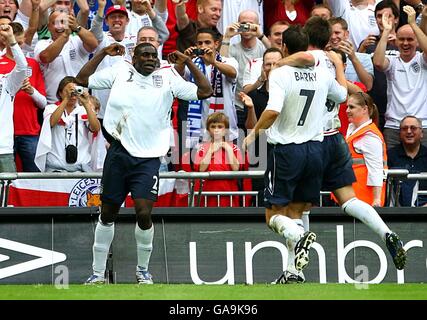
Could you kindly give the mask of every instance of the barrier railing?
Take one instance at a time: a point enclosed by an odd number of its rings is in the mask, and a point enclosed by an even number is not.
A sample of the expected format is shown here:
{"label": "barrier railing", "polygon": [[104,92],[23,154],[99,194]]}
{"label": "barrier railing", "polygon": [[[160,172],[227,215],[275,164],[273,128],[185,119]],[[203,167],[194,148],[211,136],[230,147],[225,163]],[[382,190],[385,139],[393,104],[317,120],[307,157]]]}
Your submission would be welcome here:
{"label": "barrier railing", "polygon": [[[235,193],[229,191],[225,194],[217,192],[203,192],[201,182],[199,190],[195,191],[195,181],[205,179],[226,179],[249,178],[262,178],[264,175],[264,171],[224,171],[202,172],[160,172],[159,179],[186,179],[190,181],[190,191],[188,201],[188,206],[194,206],[195,197],[207,196],[234,195],[257,195],[257,191],[247,191]],[[60,172],[38,173],[18,172],[16,173],[0,173],[0,183],[1,187],[0,194],[0,203],[2,207],[7,207],[9,190],[11,184],[13,180],[24,179],[80,179],[91,178],[98,179],[102,178],[102,172]],[[415,174],[409,174],[408,170],[400,169],[388,169],[387,176],[386,190],[387,200],[386,204],[388,205],[392,196],[398,196],[399,189],[392,195],[393,190],[392,185],[397,181],[407,179],[416,180],[427,179],[427,173]],[[329,194],[329,192],[321,191],[320,196]]]}

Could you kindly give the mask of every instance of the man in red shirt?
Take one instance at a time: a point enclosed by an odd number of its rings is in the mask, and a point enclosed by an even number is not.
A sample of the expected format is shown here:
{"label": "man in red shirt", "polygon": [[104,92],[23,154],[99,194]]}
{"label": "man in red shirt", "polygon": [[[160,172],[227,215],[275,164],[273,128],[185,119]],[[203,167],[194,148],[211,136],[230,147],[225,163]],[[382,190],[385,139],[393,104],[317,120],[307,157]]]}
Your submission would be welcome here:
{"label": "man in red shirt", "polygon": [[[28,63],[27,78],[23,83],[22,87],[15,96],[14,101],[14,144],[15,154],[18,154],[22,161],[23,171],[28,172],[35,172],[39,171],[37,167],[34,163],[34,158],[38,142],[40,130],[40,125],[38,121],[37,112],[38,109],[44,109],[46,102],[45,84],[38,64],[33,58],[26,58]],[[6,74],[12,71],[15,66],[15,61],[9,47],[5,54],[0,57],[0,74]],[[12,22],[10,24],[13,30],[15,38],[21,47],[24,42],[24,31],[22,26],[18,23]]]}

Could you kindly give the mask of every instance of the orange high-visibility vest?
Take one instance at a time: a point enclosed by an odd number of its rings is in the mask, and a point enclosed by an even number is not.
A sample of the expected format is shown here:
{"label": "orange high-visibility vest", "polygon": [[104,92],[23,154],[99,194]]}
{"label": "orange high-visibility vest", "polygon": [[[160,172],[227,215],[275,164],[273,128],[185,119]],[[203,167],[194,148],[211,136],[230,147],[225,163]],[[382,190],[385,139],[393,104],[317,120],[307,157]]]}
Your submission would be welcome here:
{"label": "orange high-visibility vest", "polygon": [[[355,133],[346,138],[352,157],[353,161],[353,168],[357,181],[353,184],[353,188],[358,199],[359,199],[371,205],[373,201],[373,186],[367,186],[368,171],[363,154],[356,152],[353,143],[363,137],[367,132],[371,132],[375,134],[380,138],[382,142],[383,154],[383,168],[387,170],[387,155],[385,142],[382,134],[375,124],[371,123],[361,129]],[[381,206],[384,206],[385,200],[385,196],[386,186],[384,181],[383,183],[381,197]]]}

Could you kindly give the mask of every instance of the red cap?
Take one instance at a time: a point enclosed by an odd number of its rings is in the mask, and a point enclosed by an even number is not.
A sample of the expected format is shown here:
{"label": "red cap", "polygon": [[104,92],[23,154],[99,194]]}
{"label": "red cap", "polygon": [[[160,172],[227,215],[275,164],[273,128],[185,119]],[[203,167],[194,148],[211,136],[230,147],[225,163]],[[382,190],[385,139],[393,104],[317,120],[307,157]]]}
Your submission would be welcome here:
{"label": "red cap", "polygon": [[123,6],[117,5],[113,5],[108,8],[105,14],[105,18],[107,18],[109,14],[113,13],[114,12],[121,12],[125,14],[128,18],[128,14],[126,8]]}

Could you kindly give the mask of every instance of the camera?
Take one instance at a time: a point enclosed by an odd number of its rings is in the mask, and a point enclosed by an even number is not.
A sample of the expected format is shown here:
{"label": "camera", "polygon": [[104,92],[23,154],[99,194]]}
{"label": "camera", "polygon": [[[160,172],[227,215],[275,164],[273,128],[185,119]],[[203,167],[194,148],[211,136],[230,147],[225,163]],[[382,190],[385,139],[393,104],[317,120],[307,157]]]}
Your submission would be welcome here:
{"label": "camera", "polygon": [[205,51],[206,50],[197,48],[193,50],[193,54],[197,56],[200,56],[205,54]]}
{"label": "camera", "polygon": [[77,146],[70,144],[65,147],[66,162],[70,164],[77,162],[78,156],[78,150]]}
{"label": "camera", "polygon": [[240,24],[238,30],[236,31],[241,32],[249,32],[250,30],[250,24]]}
{"label": "camera", "polygon": [[84,92],[84,87],[80,86],[75,86],[74,91],[73,89],[72,95],[82,95]]}

